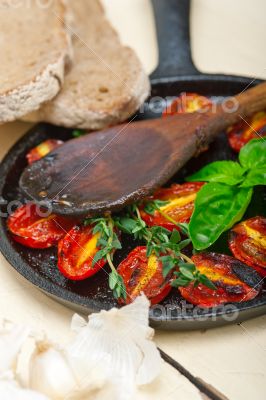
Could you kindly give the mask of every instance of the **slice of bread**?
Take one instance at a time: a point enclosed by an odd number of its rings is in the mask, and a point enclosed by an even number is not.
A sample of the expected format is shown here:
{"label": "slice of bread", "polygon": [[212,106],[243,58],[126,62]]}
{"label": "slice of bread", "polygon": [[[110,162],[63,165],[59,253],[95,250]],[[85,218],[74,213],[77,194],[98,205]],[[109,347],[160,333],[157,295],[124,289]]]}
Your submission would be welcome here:
{"label": "slice of bread", "polygon": [[73,0],[68,2],[73,19],[68,28],[72,35],[74,54],[74,60],[72,68],[65,78],[65,82],[61,91],[52,101],[45,104],[36,112],[25,118],[31,121],[43,121],[63,126],[96,130],[124,121],[136,111],[148,96],[150,91],[150,85],[149,80],[138,58],[133,50],[122,45],[117,34],[106,18],[102,6],[98,0]]}
{"label": "slice of bread", "polygon": [[0,74],[0,122],[6,122],[14,120],[40,107],[40,104],[53,98],[59,91],[63,82],[65,65],[69,62],[71,51],[70,36],[64,25],[66,13],[66,9],[62,0],[51,0],[47,1],[33,0],[0,0],[0,47],[1,51]]}

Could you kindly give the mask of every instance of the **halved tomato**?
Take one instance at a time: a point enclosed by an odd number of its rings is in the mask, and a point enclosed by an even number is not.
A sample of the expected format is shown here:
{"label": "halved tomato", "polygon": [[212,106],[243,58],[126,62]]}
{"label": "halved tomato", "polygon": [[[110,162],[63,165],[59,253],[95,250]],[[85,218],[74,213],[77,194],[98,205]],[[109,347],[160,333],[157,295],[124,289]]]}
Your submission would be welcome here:
{"label": "halved tomato", "polygon": [[93,226],[75,225],[59,243],[58,248],[58,268],[64,276],[72,280],[83,280],[95,274],[105,265],[106,261],[104,258],[100,260],[93,265],[93,259],[96,253],[100,250],[97,246],[98,239],[100,238],[100,233],[93,234]]}
{"label": "halved tomato", "polygon": [[199,110],[209,110],[212,106],[212,101],[209,99],[205,97],[195,93],[183,93],[178,97],[169,105],[166,108],[163,112],[163,117],[165,117],[178,114],[189,113],[195,112]]}
{"label": "halved tomato", "polygon": [[36,147],[31,150],[26,156],[27,159],[29,164],[31,164],[36,161],[37,161],[42,158],[49,154],[51,151],[60,146],[64,143],[63,141],[59,140],[52,139],[48,139],[40,144]]}
{"label": "halved tomato", "polygon": [[187,223],[190,219],[194,209],[194,203],[198,192],[204,184],[204,182],[191,182],[193,183],[175,184],[168,188],[162,188],[157,190],[154,195],[149,198],[150,201],[155,200],[168,201],[168,204],[163,205],[160,209],[155,211],[153,215],[148,214],[143,207],[141,211],[141,216],[148,226],[161,226],[167,229],[172,231],[177,226],[172,222],[170,221],[161,214],[160,211],[165,214],[176,222],[179,223]]}
{"label": "halved tomato", "polygon": [[240,223],[233,227],[230,233],[229,240],[229,246],[234,256],[238,259],[257,270],[262,276],[266,276],[266,218],[259,216],[247,220]]}
{"label": "halved tomato", "polygon": [[11,233],[14,240],[28,247],[42,249],[56,246],[59,240],[71,229],[74,224],[74,220],[51,214],[48,216],[42,216],[46,215],[45,210],[41,210],[39,207],[32,203],[29,203],[18,208],[13,214],[9,216],[7,223],[8,228]]}
{"label": "halved tomato", "polygon": [[258,112],[251,117],[246,119],[246,121],[241,121],[229,128],[227,131],[229,143],[233,150],[239,152],[242,147],[252,139],[256,138],[259,139],[262,137],[266,136],[266,112]]}
{"label": "halved tomato", "polygon": [[118,267],[117,271],[123,278],[126,289],[127,296],[126,300],[120,298],[120,302],[128,304],[130,303],[143,292],[151,302],[151,304],[156,304],[163,300],[167,296],[171,289],[169,277],[164,278],[162,274],[163,265],[156,255],[151,254],[148,258],[146,254],[147,248],[144,246],[139,246],[129,253],[126,259],[122,261]]}
{"label": "halved tomato", "polygon": [[192,304],[202,307],[215,307],[225,303],[240,302],[251,300],[257,296],[262,286],[261,280],[258,274],[251,268],[230,256],[213,253],[199,253],[191,258],[200,272],[208,277],[214,284],[217,288],[217,290],[211,289],[202,284],[195,287],[193,283],[191,283],[186,287],[179,287],[178,289],[183,297]]}

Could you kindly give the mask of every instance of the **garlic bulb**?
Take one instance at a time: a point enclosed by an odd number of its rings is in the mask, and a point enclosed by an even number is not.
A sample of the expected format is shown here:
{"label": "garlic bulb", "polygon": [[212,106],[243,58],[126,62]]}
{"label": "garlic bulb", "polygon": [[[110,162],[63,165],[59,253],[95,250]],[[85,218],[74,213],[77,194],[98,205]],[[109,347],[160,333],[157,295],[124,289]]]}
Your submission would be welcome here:
{"label": "garlic bulb", "polygon": [[4,321],[0,327],[0,374],[10,369],[15,369],[18,355],[25,341],[29,334],[29,329],[26,328],[20,325],[13,325],[6,321]]}
{"label": "garlic bulb", "polygon": [[[31,356],[29,368],[29,384],[30,388],[40,392],[48,396],[54,400],[69,399],[85,399],[91,391],[103,386],[105,380],[103,375],[97,374],[99,370],[87,361],[85,365],[82,358],[76,357],[66,354],[64,350],[45,340],[37,342],[35,351]],[[89,355],[86,355],[86,359],[89,359]]]}
{"label": "garlic bulb", "polygon": [[29,387],[54,399],[62,399],[66,398],[68,394],[75,386],[76,382],[71,369],[67,362],[61,349],[58,348],[51,343],[44,340],[45,341],[37,342],[35,350],[31,357],[29,365]]}
{"label": "garlic bulb", "polygon": [[[85,353],[80,356],[76,356],[72,354],[65,350],[65,356],[73,372],[73,374],[76,380],[76,385],[74,389],[69,394],[68,399],[78,399],[82,400],[88,397],[92,392],[102,388],[107,382],[106,364],[110,361],[106,358],[104,363],[100,362],[94,362],[90,359],[90,355]],[[92,398],[94,399],[94,395]]]}
{"label": "garlic bulb", "polygon": [[97,362],[105,366],[106,372],[110,381],[118,385],[120,389],[117,394],[117,398],[125,400],[133,397],[136,384],[147,384],[154,380],[160,373],[162,361],[159,352],[154,344],[151,340],[154,334],[154,330],[148,327],[149,302],[143,294],[131,304],[119,309],[114,308],[109,311],[101,311],[100,313],[90,315],[88,323],[84,320],[77,316],[74,316],[72,322],[72,329],[77,332],[76,338],[72,342],[66,349],[67,354],[79,358],[85,357],[92,362]]}
{"label": "garlic bulb", "polygon": [[102,311],[89,317],[89,322],[75,314],[72,320],[72,328],[76,333],[74,338],[64,349],[46,340],[44,336],[34,339],[35,349],[26,363],[27,367],[22,369],[28,372],[25,386],[32,390],[23,389],[15,379],[19,379],[19,367],[23,360],[26,346],[25,342],[30,331],[20,326],[9,326],[5,323],[0,330],[0,400],[61,400],[65,399],[72,400],[131,400],[135,398],[136,386],[149,383],[159,375],[162,362],[160,355],[152,339],[155,331],[148,326],[149,308],[149,302],[143,294],[131,304],[119,309],[114,308],[109,311]]}
{"label": "garlic bulb", "polygon": [[49,400],[48,398],[39,393],[35,392],[31,390],[27,390],[20,387],[16,381],[14,380],[12,376],[8,376],[10,377],[5,377],[5,379],[2,377],[0,380],[0,399],[3,400]]}

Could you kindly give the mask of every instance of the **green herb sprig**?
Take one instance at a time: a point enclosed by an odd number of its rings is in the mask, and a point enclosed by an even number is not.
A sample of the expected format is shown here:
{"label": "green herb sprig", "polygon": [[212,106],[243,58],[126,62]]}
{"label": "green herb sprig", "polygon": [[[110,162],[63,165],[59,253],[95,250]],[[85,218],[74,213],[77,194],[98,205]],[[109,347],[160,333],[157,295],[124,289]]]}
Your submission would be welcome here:
{"label": "green herb sprig", "polygon": [[[160,258],[163,264],[163,276],[166,278],[171,271],[176,270],[172,273],[175,277],[170,284],[174,287],[186,286],[192,283],[196,286],[201,283],[210,288],[216,289],[216,287],[207,277],[198,271],[190,258],[181,252],[182,250],[191,243],[191,239],[188,237],[182,241],[180,233],[176,228],[172,232],[160,226],[148,227],[142,219],[137,203],[127,207],[122,215],[111,217],[88,218],[84,222],[85,226],[93,225],[93,234],[100,234],[97,244],[98,250],[93,259],[92,266],[102,259],[107,261],[111,270],[109,274],[109,286],[112,291],[115,298],[122,298],[126,299],[127,295],[125,285],[122,277],[118,273],[113,263],[113,257],[114,251],[123,248],[115,229],[118,229],[127,234],[131,235],[136,239],[144,241],[147,248],[147,257],[153,254]],[[155,201],[145,205],[149,208],[149,212],[155,212],[163,203]],[[176,224],[184,235],[189,236],[188,224]]]}
{"label": "green herb sprig", "polygon": [[187,179],[187,181],[204,181],[209,182],[201,188],[196,197],[194,213],[189,224],[189,233],[192,240],[193,246],[196,250],[202,250],[207,248],[213,244],[220,236],[225,231],[229,229],[237,222],[241,220],[253,196],[253,187],[257,185],[266,185],[266,139],[254,139],[247,143],[241,150],[239,154],[239,162],[227,161],[220,161],[214,162],[204,167],[199,171]]}
{"label": "green herb sprig", "polygon": [[107,261],[111,269],[109,276],[109,286],[113,292],[114,297],[117,299],[122,297],[122,298],[126,299],[126,290],[125,285],[123,279],[117,272],[115,267],[113,263],[113,255],[115,250],[123,248],[122,247],[121,243],[114,229],[115,228],[113,219],[110,217],[103,217],[99,218],[90,218],[85,220],[84,223],[86,226],[90,225],[94,225],[93,234],[99,233],[100,237],[98,240],[97,245],[100,249],[95,255],[93,259],[92,265],[95,265],[99,260],[104,259]]}
{"label": "green herb sprig", "polygon": [[[179,270],[173,273],[177,278],[171,282],[172,286],[186,286],[193,282],[196,287],[199,283],[203,283],[206,286],[215,290],[216,286],[210,281],[206,275],[200,273],[190,258],[181,251],[192,242],[190,238],[182,240],[179,230],[175,229],[172,232],[160,226],[148,227],[142,219],[138,206],[135,204],[127,208],[126,216],[120,217],[115,217],[114,221],[116,225],[122,232],[133,235],[135,239],[140,239],[146,242],[147,252],[147,257],[154,253],[158,258],[159,256],[163,264],[163,276],[166,278],[169,273],[173,270]],[[150,214],[155,212],[163,204],[157,200],[148,203],[145,207],[145,212],[148,208]],[[175,225],[181,229],[182,233],[188,236],[189,234],[187,224],[179,224],[174,221]]]}

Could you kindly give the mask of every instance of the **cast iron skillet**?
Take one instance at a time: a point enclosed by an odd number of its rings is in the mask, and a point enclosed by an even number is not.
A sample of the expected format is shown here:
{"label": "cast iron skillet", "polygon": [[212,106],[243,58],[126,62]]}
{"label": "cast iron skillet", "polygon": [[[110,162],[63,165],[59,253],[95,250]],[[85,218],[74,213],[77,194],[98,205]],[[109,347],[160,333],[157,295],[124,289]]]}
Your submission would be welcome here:
{"label": "cast iron skillet", "polygon": [[[198,72],[192,62],[190,50],[189,29],[189,0],[153,0],[158,31],[160,54],[160,64],[157,70],[151,75],[152,89],[152,95],[145,105],[144,110],[138,113],[138,119],[158,117],[158,109],[165,104],[163,99],[169,96],[177,97],[182,91],[199,93],[207,96],[220,98],[237,94],[250,85],[251,79],[242,77],[219,75],[206,75]],[[78,311],[87,313],[110,308],[117,305],[108,286],[107,272],[103,270],[88,280],[80,282],[72,282],[64,278],[58,271],[56,267],[56,250],[34,250],[28,249],[14,242],[10,237],[6,229],[6,218],[0,218],[0,249],[6,258],[17,271],[29,281],[54,299]],[[150,312],[151,323],[157,328],[168,329],[196,329],[207,328],[231,322],[240,321],[263,314],[266,310],[266,293],[265,289],[255,300],[216,309],[196,310],[193,306],[185,311],[181,298],[178,294],[177,290],[173,289],[169,296],[159,305],[153,307]],[[21,139],[14,146],[5,157],[0,167],[0,205],[3,199],[10,201],[14,200],[25,201],[23,196],[18,187],[19,176],[26,165],[25,155],[29,150],[48,138],[59,138],[67,141],[71,136],[71,131],[67,129],[44,124],[39,124],[32,129]],[[209,151],[190,161],[171,181],[182,181],[185,175],[190,174],[209,162],[226,159],[234,159],[235,155],[229,148],[225,135],[222,133],[210,147]],[[266,194],[263,188],[258,188],[253,203],[247,211],[246,217],[264,214]],[[136,244],[130,239],[123,235],[123,250],[116,253],[115,262],[117,265]],[[229,254],[226,243],[227,233],[221,239],[212,250]],[[2,212],[6,212],[6,206],[2,204]]]}

